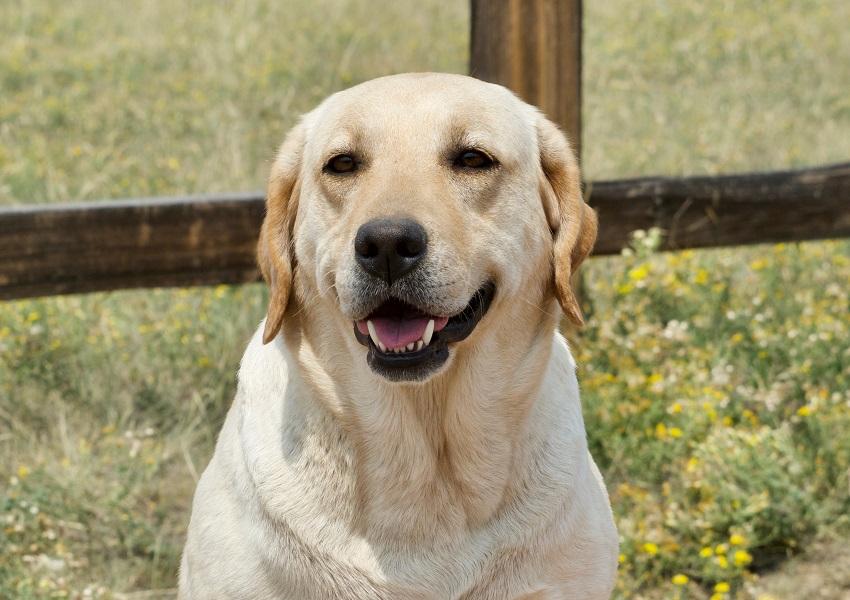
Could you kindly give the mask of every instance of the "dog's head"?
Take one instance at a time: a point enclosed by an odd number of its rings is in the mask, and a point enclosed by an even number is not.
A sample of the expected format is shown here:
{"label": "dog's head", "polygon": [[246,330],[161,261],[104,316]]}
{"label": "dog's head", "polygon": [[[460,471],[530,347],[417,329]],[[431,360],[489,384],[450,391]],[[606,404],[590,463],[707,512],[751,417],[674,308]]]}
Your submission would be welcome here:
{"label": "dog's head", "polygon": [[545,300],[556,296],[569,320],[581,325],[581,315],[569,278],[590,251],[596,236],[596,214],[582,201],[578,164],[563,134],[539,112],[502,87],[459,75],[413,74],[376,79],[334,95],[304,117],[287,137],[273,166],[268,187],[266,219],[261,230],[258,255],[262,272],[271,289],[263,341],[275,338],[291,305],[322,301],[332,302],[336,323],[346,323],[372,370],[392,381],[426,380],[447,364],[454,349],[481,329],[524,327],[524,322],[502,322],[518,303],[523,311],[545,310]]}

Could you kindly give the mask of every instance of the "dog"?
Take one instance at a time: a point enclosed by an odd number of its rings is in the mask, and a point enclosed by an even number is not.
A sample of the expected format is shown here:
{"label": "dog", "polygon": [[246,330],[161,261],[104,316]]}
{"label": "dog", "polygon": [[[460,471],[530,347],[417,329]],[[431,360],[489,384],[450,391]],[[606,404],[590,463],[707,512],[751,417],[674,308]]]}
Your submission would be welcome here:
{"label": "dog", "polygon": [[565,136],[536,109],[502,87],[459,75],[403,74],[373,80],[332,95],[302,119],[287,136],[273,164],[267,190],[267,210],[258,245],[258,261],[269,288],[268,312],[242,358],[236,395],[211,460],[197,485],[179,577],[180,599],[595,600],[611,596],[617,569],[618,538],[602,477],[588,451],[573,357],[557,329],[562,311],[577,326],[583,318],[569,279],[592,249],[597,227],[595,212],[582,200],[578,163]]}

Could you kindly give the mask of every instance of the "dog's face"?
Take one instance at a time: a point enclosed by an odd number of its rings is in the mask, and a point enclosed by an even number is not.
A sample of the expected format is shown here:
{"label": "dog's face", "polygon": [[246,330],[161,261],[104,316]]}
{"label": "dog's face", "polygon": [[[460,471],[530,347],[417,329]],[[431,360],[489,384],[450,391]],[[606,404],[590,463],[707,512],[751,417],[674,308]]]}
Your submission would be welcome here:
{"label": "dog's face", "polygon": [[578,168],[564,136],[534,109],[501,87],[463,76],[425,74],[394,76],[371,81],[332,96],[304,118],[286,139],[272,169],[258,259],[272,292],[264,339],[267,343],[279,332],[293,287],[300,303],[330,300],[336,313],[335,324],[346,323],[372,370],[391,381],[423,381],[447,365],[454,348],[495,316],[498,307],[524,301],[533,304],[554,293],[569,317],[580,324],[581,316],[568,279],[590,250],[596,231],[595,215],[581,200]]}

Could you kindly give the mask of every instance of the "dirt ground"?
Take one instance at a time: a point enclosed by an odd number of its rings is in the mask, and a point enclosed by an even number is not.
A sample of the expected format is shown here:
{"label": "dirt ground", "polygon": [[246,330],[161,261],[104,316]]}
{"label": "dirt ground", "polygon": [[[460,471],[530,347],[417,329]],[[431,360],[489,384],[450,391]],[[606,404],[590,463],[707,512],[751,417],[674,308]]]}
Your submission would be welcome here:
{"label": "dirt ground", "polygon": [[783,564],[781,570],[763,575],[755,586],[756,598],[765,595],[781,600],[850,600],[850,544],[845,540],[816,545],[812,550]]}

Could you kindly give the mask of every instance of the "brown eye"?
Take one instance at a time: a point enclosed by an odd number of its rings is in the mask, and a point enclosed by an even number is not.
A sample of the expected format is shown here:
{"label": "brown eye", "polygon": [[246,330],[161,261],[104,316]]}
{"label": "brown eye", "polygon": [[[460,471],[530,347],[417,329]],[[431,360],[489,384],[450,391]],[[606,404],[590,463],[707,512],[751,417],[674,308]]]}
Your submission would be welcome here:
{"label": "brown eye", "polygon": [[468,149],[462,151],[457,157],[454,162],[455,166],[470,169],[486,169],[492,167],[495,161],[482,151],[472,149]]}
{"label": "brown eye", "polygon": [[330,159],[325,168],[327,170],[334,173],[343,174],[353,172],[356,168],[356,162],[352,156],[345,154],[341,154]]}

